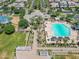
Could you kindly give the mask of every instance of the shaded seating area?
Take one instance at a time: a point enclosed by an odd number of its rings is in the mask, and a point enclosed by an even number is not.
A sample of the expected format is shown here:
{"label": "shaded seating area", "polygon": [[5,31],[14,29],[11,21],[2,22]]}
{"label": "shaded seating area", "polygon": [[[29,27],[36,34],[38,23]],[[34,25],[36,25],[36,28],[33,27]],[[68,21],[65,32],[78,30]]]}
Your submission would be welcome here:
{"label": "shaded seating area", "polygon": [[68,37],[66,37],[62,38],[64,37],[53,37],[52,36],[51,41],[58,41],[66,39],[69,40],[71,39]]}
{"label": "shaded seating area", "polygon": [[77,14],[73,17],[77,20],[79,20],[79,14]]}
{"label": "shaded seating area", "polygon": [[72,29],[79,30],[79,24],[76,24],[72,26]]}
{"label": "shaded seating area", "polygon": [[65,42],[69,42],[67,41],[71,39],[68,37],[53,37],[47,40],[51,42],[52,43],[56,43],[54,44],[58,43],[62,43],[63,44]]}

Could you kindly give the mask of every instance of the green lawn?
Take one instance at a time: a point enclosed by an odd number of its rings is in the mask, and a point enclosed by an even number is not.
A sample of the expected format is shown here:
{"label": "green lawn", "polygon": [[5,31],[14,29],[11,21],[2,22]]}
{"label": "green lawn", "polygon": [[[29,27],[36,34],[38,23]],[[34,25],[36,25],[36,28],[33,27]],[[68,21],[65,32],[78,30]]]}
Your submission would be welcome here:
{"label": "green lawn", "polygon": [[57,55],[56,57],[55,55],[55,59],[65,59],[65,56],[61,55]]}
{"label": "green lawn", "polygon": [[[56,54],[55,59],[79,59],[79,54],[71,54],[67,55],[57,55]],[[51,59],[53,59],[52,57]]]}
{"label": "green lawn", "polygon": [[[25,41],[25,37],[27,36],[25,35],[26,34],[21,32],[22,33],[18,32],[11,35],[7,35],[3,33],[3,34],[0,34],[0,56],[1,54],[6,52],[8,56],[9,57],[9,55],[12,55],[12,53],[15,51],[15,49],[17,46],[24,46],[26,41]],[[9,59],[9,58],[6,58]],[[1,56],[0,57],[1,57]],[[10,56],[11,57],[11,56]],[[0,58],[1,59],[1,58]]]}

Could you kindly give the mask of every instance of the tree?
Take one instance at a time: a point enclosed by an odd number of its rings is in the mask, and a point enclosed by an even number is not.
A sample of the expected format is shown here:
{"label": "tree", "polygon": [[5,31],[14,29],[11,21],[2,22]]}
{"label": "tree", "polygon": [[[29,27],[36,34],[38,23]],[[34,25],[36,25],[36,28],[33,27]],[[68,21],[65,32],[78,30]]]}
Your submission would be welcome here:
{"label": "tree", "polygon": [[5,24],[4,30],[6,34],[11,34],[15,32],[15,29],[13,25],[9,24],[7,24],[6,26]]}
{"label": "tree", "polygon": [[54,11],[53,13],[52,11],[51,17],[55,17],[59,16],[60,12],[56,11]]}
{"label": "tree", "polygon": [[15,14],[19,14],[20,12],[20,10],[16,8],[15,7],[14,12]]}
{"label": "tree", "polygon": [[10,8],[11,11],[9,12],[13,13],[15,11],[16,7],[12,6]]}
{"label": "tree", "polygon": [[32,28],[35,29],[39,28],[38,27],[38,24],[36,20],[32,21],[31,25],[32,23]]}
{"label": "tree", "polygon": [[38,29],[38,28],[41,23],[42,18],[40,17],[32,19],[31,24],[33,29]]}
{"label": "tree", "polygon": [[51,16],[51,17],[55,17],[58,16],[52,13]]}
{"label": "tree", "polygon": [[28,12],[28,14],[31,14],[33,11],[33,9],[29,9]]}
{"label": "tree", "polygon": [[52,9],[49,9],[47,13],[50,14],[52,13]]}
{"label": "tree", "polygon": [[0,34],[3,33],[3,29],[1,27],[0,30]]}
{"label": "tree", "polygon": [[25,14],[25,9],[21,8],[17,9],[16,7],[14,11],[15,14],[19,14],[22,19]]}
{"label": "tree", "polygon": [[19,22],[19,27],[25,29],[23,28],[27,28],[29,25],[27,20],[25,19],[21,19]]}
{"label": "tree", "polygon": [[19,11],[20,11],[20,15],[22,18],[25,14],[25,9],[24,8],[20,8]]}
{"label": "tree", "polygon": [[64,15],[63,17],[60,17],[60,20],[65,20],[65,19]]}
{"label": "tree", "polygon": [[73,15],[68,14],[66,17],[66,20],[67,22],[71,22],[73,19],[72,20],[73,16]]}

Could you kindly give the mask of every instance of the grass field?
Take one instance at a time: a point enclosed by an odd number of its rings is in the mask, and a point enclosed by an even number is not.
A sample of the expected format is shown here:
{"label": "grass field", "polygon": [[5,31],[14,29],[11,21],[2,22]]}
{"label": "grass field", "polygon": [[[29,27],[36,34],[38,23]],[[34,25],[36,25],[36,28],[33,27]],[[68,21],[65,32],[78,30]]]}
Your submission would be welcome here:
{"label": "grass field", "polygon": [[19,46],[24,46],[26,41],[25,42],[25,37],[26,37],[25,33],[22,33],[19,32],[15,33],[11,35],[7,35],[3,33],[4,34],[0,34],[0,59],[13,59],[14,54],[15,50],[16,47]]}
{"label": "grass field", "polygon": [[57,55],[56,54],[55,59],[79,59],[79,55],[77,54],[72,54],[70,55]]}

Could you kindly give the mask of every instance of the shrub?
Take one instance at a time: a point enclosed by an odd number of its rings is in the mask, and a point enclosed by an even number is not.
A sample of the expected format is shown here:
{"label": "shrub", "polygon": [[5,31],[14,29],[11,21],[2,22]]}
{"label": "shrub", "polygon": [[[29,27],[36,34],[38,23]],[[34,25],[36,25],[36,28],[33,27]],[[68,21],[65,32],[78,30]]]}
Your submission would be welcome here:
{"label": "shrub", "polygon": [[9,24],[5,25],[5,26],[4,30],[6,34],[11,34],[15,32],[15,29],[13,25]]}
{"label": "shrub", "polygon": [[22,28],[27,28],[29,25],[27,20],[25,19],[21,19],[19,22],[19,27]]}
{"label": "shrub", "polygon": [[3,29],[0,28],[0,34],[3,33]]}

